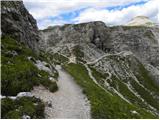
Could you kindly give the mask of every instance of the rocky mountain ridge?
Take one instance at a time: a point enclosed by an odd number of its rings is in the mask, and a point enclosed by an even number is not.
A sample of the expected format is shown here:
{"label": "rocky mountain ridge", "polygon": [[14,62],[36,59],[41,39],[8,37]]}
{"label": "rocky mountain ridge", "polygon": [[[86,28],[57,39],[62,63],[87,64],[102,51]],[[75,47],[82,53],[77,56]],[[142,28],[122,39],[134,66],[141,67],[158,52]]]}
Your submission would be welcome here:
{"label": "rocky mountain ridge", "polygon": [[2,21],[1,26],[2,32],[2,36],[9,35],[14,38],[18,40],[16,41],[22,42],[35,51],[38,51],[38,46],[37,42],[39,41],[38,28],[36,22],[36,21],[24,6],[22,1],[15,1],[17,2],[11,1],[1,1],[1,17],[3,18]]}
{"label": "rocky mountain ridge", "polygon": [[39,51],[38,42],[40,38],[39,35],[37,26],[36,21],[24,6],[23,1],[1,1],[1,93],[0,97],[1,101],[1,113],[0,117],[4,119],[18,119],[45,118],[45,113],[46,103],[41,99],[34,96],[31,92],[35,86],[39,86],[40,85],[45,87],[45,90],[49,90],[48,92],[52,93],[58,89],[55,79],[58,74],[54,68],[47,59],[43,53]]}
{"label": "rocky mountain ridge", "polygon": [[[121,26],[108,27],[102,22],[97,22],[99,21],[95,22],[85,23],[74,25],[70,25],[58,26],[48,29],[41,31],[40,32],[42,40],[40,44],[41,47],[45,47],[43,49],[47,50],[51,48],[56,46],[64,46],[68,44],[75,44],[79,45],[87,43],[86,45],[91,45],[97,47],[98,51],[102,51],[105,53],[115,53],[123,51],[130,51],[134,53],[139,59],[150,64],[155,67],[158,67],[158,28],[156,27],[151,27],[153,28],[139,26],[135,27]],[[96,56],[95,54],[95,58],[97,58]]]}
{"label": "rocky mountain ridge", "polygon": [[[90,118],[90,111],[91,113],[91,118],[158,118],[158,113],[159,109],[158,104],[159,97],[158,88],[159,90],[158,81],[158,29],[156,26],[152,27],[136,26],[119,26],[107,27],[104,23],[100,21],[78,24],[70,24],[62,26],[49,27],[49,28],[38,32],[37,28],[36,21],[29,13],[21,1],[2,1],[2,43],[1,47],[2,51],[2,78],[1,82],[2,86],[2,94],[1,98],[2,102],[2,118],[47,118],[47,112],[50,116],[61,115],[62,115],[61,111],[67,112],[63,114],[68,117],[68,109],[58,107],[54,107],[54,102],[57,106],[61,105],[61,101],[68,107],[71,107],[73,111],[75,108],[79,109],[70,114],[73,117],[79,115],[79,111],[84,112],[81,108],[77,108],[76,101],[70,104],[74,98],[77,98],[77,94],[82,94],[82,102],[85,108],[86,99],[84,100],[83,94],[85,94],[89,103],[87,117],[83,116],[78,117]],[[77,85],[70,87],[72,82],[79,85],[82,89],[77,89]],[[64,78],[70,74],[73,78],[71,84],[67,84],[72,77]],[[63,100],[57,100],[56,101],[54,95],[60,94],[59,98]],[[68,100],[64,100],[66,97],[61,97],[61,93],[67,95]],[[73,95],[71,101],[69,94]],[[35,54],[35,51],[39,51],[39,54]],[[65,90],[73,87],[75,89]],[[64,85],[63,82],[64,79],[66,80]],[[58,64],[59,68],[55,69]],[[69,92],[66,94],[62,91]],[[51,92],[55,92],[57,90],[57,94]],[[74,90],[75,94],[71,94]],[[58,78],[58,73],[60,74]]]}
{"label": "rocky mountain ridge", "polygon": [[[153,100],[158,106],[157,100],[158,102],[158,95],[154,87],[157,89],[158,77],[158,51],[158,29],[156,26],[152,27],[138,26],[119,26],[107,27],[104,22],[97,21],[93,22],[78,24],[70,24],[62,26],[51,27],[47,29],[40,31],[41,40],[40,43],[41,48],[48,52],[52,54],[58,54],[63,56],[69,59],[71,63],[82,63],[90,73],[91,77],[97,85],[99,85],[104,89],[108,91],[113,94],[116,94],[124,100],[129,103],[139,105],[150,111],[155,114],[159,114],[158,113],[156,106],[152,104]],[[103,77],[97,79],[97,74],[102,74]],[[125,88],[128,93],[124,93],[123,88]],[[148,94],[149,99],[145,97],[144,94]],[[99,73],[93,71],[99,71]],[[139,91],[140,88],[143,91]],[[130,95],[134,95],[131,97]],[[139,101],[136,103],[135,101]]]}

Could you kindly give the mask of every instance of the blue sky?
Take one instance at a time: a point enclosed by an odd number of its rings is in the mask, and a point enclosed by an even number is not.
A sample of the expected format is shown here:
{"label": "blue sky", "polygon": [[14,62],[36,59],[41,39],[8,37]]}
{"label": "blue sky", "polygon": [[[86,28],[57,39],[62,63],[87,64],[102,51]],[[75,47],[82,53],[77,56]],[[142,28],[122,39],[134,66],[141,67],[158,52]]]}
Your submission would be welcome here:
{"label": "blue sky", "polygon": [[108,25],[120,25],[125,24],[129,21],[134,17],[139,16],[146,16],[150,18],[152,20],[157,23],[158,21],[158,0],[39,0],[38,2],[33,0],[32,1],[26,0],[24,3],[26,7],[33,16],[37,21],[38,26],[41,30],[49,26],[60,25],[73,23],[72,24],[87,22],[92,21],[102,21],[106,23]]}

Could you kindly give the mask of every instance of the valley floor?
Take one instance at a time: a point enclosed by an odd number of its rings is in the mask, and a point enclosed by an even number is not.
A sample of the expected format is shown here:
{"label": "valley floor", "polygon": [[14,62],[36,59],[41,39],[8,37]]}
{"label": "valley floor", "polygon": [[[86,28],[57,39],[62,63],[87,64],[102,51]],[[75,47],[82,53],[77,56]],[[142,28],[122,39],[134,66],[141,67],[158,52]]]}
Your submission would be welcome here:
{"label": "valley floor", "polygon": [[59,90],[57,92],[53,93],[50,92],[44,88],[39,86],[40,87],[35,87],[33,91],[32,92],[33,95],[42,99],[44,102],[52,104],[51,106],[46,106],[45,110],[46,116],[46,118],[74,118],[81,119],[86,118],[84,119],[91,118],[90,113],[90,105],[88,100],[84,94],[82,93],[82,89],[76,84],[72,77],[65,72],[61,67],[62,66],[56,66],[56,68],[59,73],[59,75],[58,82],[57,82]]}

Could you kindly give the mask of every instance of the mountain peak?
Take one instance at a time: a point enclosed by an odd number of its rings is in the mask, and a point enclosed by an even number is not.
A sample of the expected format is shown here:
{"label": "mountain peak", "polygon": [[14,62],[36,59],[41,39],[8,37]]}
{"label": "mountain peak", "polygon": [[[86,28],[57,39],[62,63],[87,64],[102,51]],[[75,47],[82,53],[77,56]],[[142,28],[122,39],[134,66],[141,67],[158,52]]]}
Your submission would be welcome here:
{"label": "mountain peak", "polygon": [[151,21],[148,17],[144,16],[138,16],[134,17],[132,20],[131,18],[131,22],[130,20],[126,25],[127,26],[144,26],[151,27],[155,26],[155,22],[154,24],[153,21]]}

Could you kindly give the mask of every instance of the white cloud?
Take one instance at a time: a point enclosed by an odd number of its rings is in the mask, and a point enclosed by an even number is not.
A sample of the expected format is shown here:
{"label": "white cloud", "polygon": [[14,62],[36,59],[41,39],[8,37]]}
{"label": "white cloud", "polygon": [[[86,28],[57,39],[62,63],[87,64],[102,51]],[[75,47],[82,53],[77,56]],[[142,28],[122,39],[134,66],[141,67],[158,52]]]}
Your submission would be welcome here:
{"label": "white cloud", "polygon": [[[51,25],[64,24],[69,22],[61,18],[57,19],[62,13],[73,12],[73,14],[75,10],[79,10],[83,8],[85,8],[85,10],[80,12],[78,17],[75,18],[70,20],[73,23],[78,23],[92,21],[102,21],[108,24],[118,25],[119,24],[123,24],[130,20],[132,18],[138,15],[142,15],[150,17],[153,20],[157,22],[158,21],[156,15],[157,17],[158,9],[158,0],[68,0],[39,0],[37,3],[37,0],[24,0],[25,5],[29,11],[38,22],[38,25],[40,29],[44,28],[47,26]],[[141,1],[145,1],[148,3],[144,4],[135,6],[130,6],[121,10],[116,9],[111,11],[104,9],[104,7],[122,6],[127,5],[132,3],[141,2]],[[50,19],[54,17],[56,18],[56,19]]]}
{"label": "white cloud", "polygon": [[[75,10],[86,7],[92,7],[97,8],[108,7],[112,6],[123,5],[135,2],[139,2],[143,0],[69,0],[71,1],[63,0],[39,0],[37,3],[37,0],[24,0],[25,5],[29,10],[30,13],[37,19],[43,19],[47,17],[53,16],[57,16],[58,14]],[[142,1],[146,1],[148,0],[144,0]]]}
{"label": "white cloud", "polygon": [[133,18],[133,17],[142,15],[150,18],[156,22],[158,22],[158,18],[157,20],[156,17],[158,13],[158,0],[152,0],[143,5],[135,6],[131,6],[127,8],[123,8],[122,10],[117,10],[113,11],[113,10],[111,11],[104,9],[90,8],[82,12],[78,17],[73,20],[74,21],[77,23],[92,21],[102,21],[108,24],[117,25],[124,24]]}

